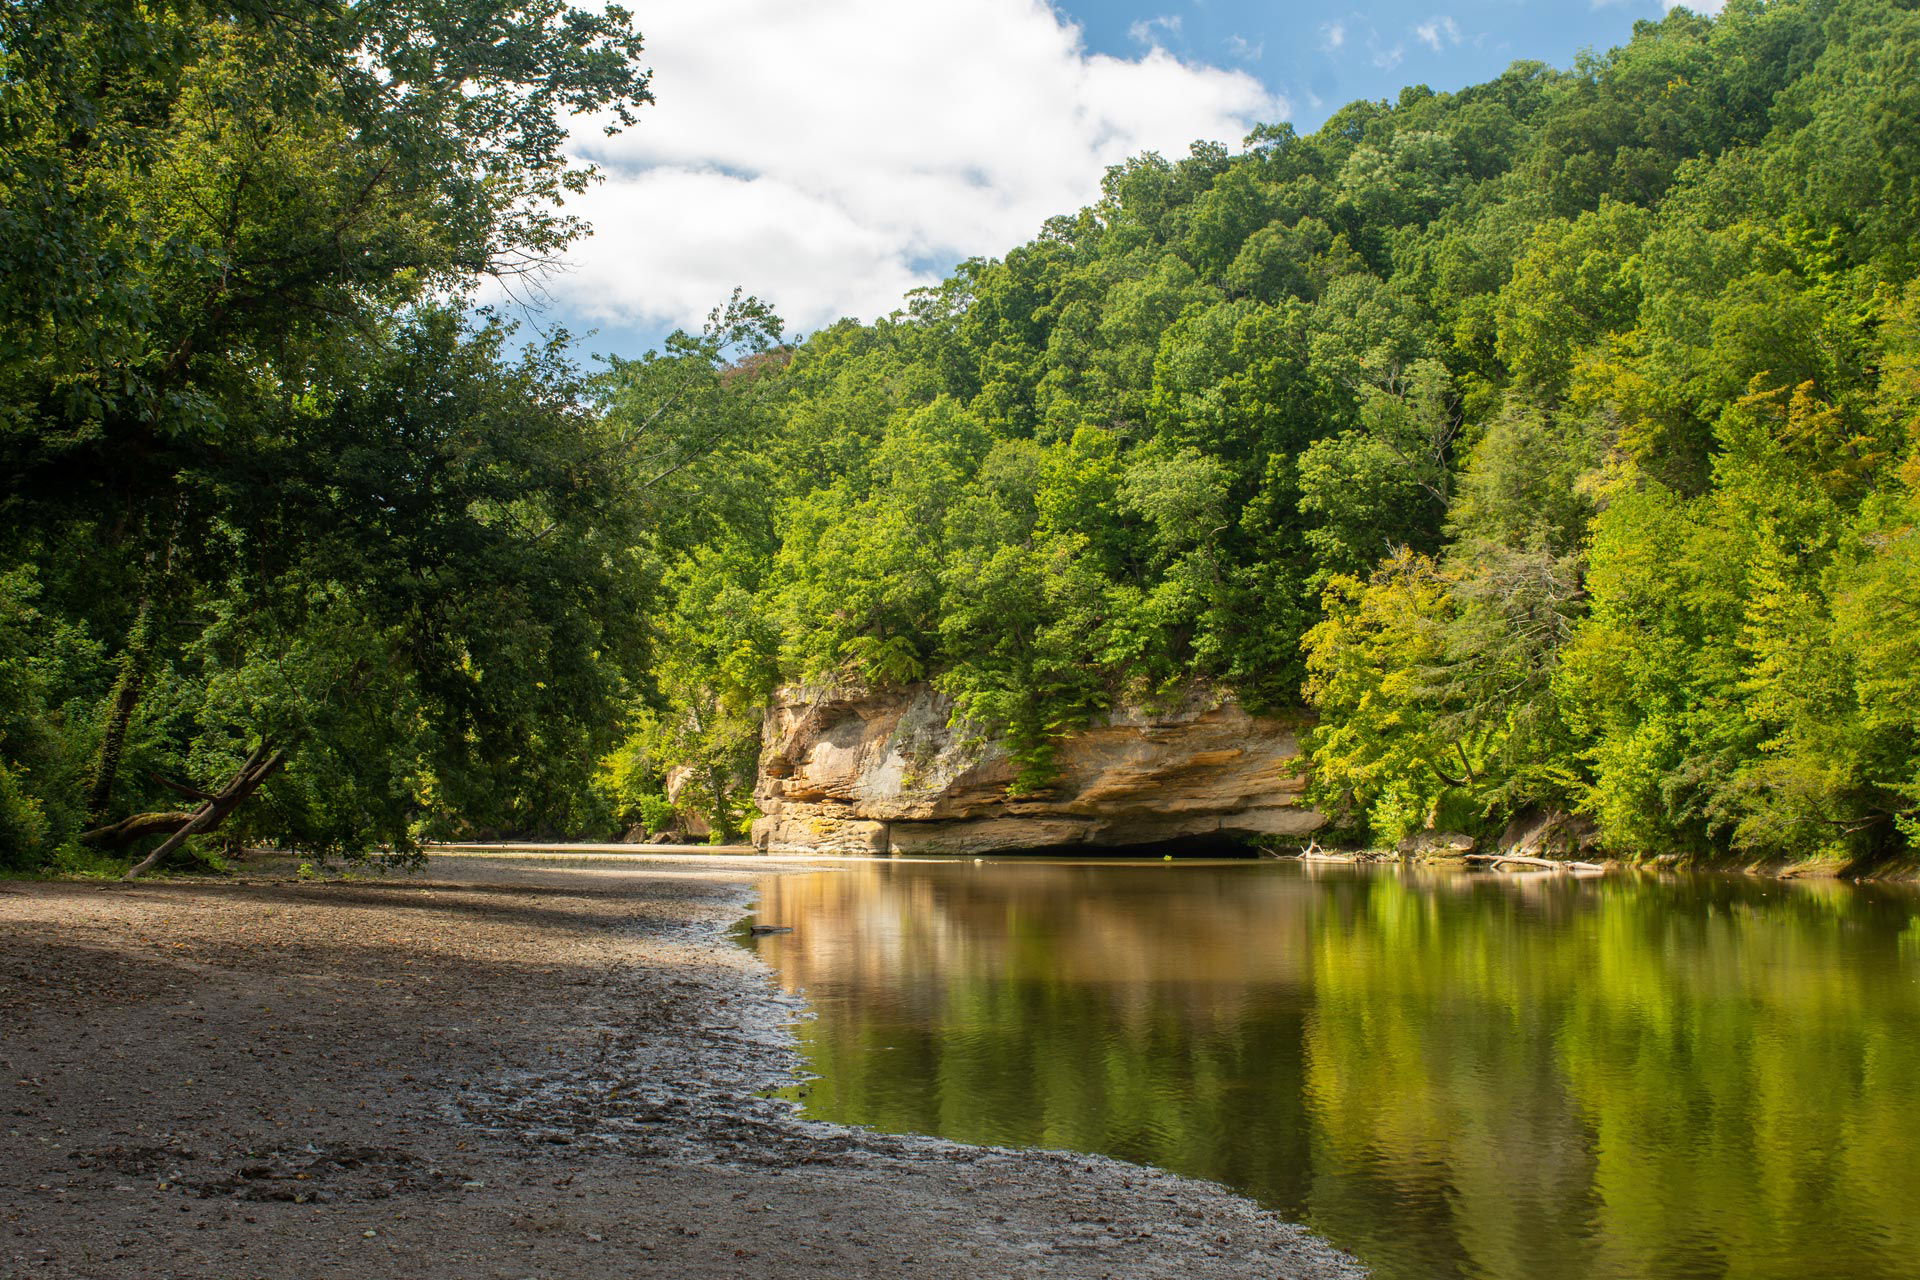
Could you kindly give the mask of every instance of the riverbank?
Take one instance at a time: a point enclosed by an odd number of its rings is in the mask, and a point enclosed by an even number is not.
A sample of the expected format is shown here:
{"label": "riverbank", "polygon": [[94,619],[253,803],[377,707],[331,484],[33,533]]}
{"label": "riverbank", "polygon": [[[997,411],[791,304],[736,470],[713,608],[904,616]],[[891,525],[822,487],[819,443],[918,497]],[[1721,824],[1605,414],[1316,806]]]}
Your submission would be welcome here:
{"label": "riverbank", "polygon": [[1339,1277],[1360,1273],[1327,1245],[1218,1187],[1094,1157],[965,1147],[811,1123],[761,1093],[790,1080],[798,1062],[784,1024],[798,1014],[753,955],[727,938],[768,863],[683,857],[640,864],[566,866],[438,857],[418,876],[324,883],[272,877],[151,883],[19,882],[0,884],[0,1254],[8,1274],[65,1278],[189,1276],[548,1280],[651,1276]]}
{"label": "riverbank", "polygon": [[[1479,853],[1440,852],[1407,854],[1395,849],[1339,846],[1323,850],[1313,843],[1305,853],[1247,852],[1247,857],[1269,857],[1328,864],[1375,864],[1527,876],[1561,871],[1584,875],[1625,872],[1637,874],[1700,873],[1787,880],[1828,880],[1861,884],[1920,882],[1920,863],[1910,859],[1885,860],[1868,869],[1821,859],[1761,862],[1731,857],[1688,861],[1671,854],[1640,860],[1595,853],[1591,861]],[[646,845],[583,843],[490,843],[429,845],[429,852],[455,852],[466,858],[494,858],[513,861],[544,860],[557,862],[631,864],[637,859],[664,861],[752,859],[752,869],[786,871],[874,862],[916,861],[911,855],[882,855],[835,852],[768,854],[751,845]],[[1057,857],[1084,866],[1111,860],[1125,865],[1138,857],[1103,858],[1099,849],[1070,852],[1011,855],[1018,859]]]}
{"label": "riverbank", "polygon": [[1717,874],[1780,880],[1826,880],[1859,884],[1920,882],[1920,865],[1905,859],[1881,862],[1869,869],[1817,859],[1793,862],[1713,861],[1686,861],[1673,857],[1657,857],[1642,861],[1597,854],[1592,861],[1495,854],[1407,854],[1393,849],[1345,848],[1315,849],[1288,857],[1307,864],[1380,865],[1526,876],[1569,874],[1588,876],[1614,873],[1653,874],[1681,872],[1700,874]]}

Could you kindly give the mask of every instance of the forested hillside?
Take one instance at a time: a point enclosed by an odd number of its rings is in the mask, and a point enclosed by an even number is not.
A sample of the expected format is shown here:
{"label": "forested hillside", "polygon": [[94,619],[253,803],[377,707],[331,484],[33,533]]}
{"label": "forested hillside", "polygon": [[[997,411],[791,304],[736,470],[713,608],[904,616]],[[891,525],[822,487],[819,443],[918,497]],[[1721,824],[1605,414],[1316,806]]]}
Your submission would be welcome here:
{"label": "forested hillside", "polygon": [[1567,71],[1529,63],[1455,95],[1411,87],[1394,103],[1352,103],[1311,136],[1265,126],[1237,152],[1205,143],[1177,162],[1149,154],[1109,172],[1097,205],[1056,219],[1001,260],[970,262],[887,321],[822,330],[730,391],[749,427],[685,493],[687,503],[736,514],[675,571],[665,711],[620,757],[628,785],[662,762],[699,759],[708,777],[750,760],[758,707],[776,680],[936,681],[1019,755],[1023,787],[1043,787],[1059,735],[1119,700],[1152,702],[1200,680],[1261,709],[1310,706],[1314,794],[1352,837],[1388,842],[1423,824],[1490,825],[1529,803],[1585,810],[1616,852],[1867,860],[1901,852],[1920,831],[1920,452],[1920,10],[1903,0],[1734,0],[1716,21],[1678,10]]}
{"label": "forested hillside", "polygon": [[597,109],[620,128],[651,98],[626,13],[468,1],[314,6],[30,0],[0,19],[0,865],[115,865],[198,834],[349,852],[457,833],[596,834],[664,813],[667,768],[693,767],[675,803],[740,829],[764,701],[782,681],[938,682],[971,723],[1010,742],[1025,790],[1045,787],[1059,739],[1102,709],[1210,688],[1258,710],[1310,709],[1313,795],[1348,838],[1387,842],[1423,825],[1486,827],[1531,804],[1585,811],[1617,853],[1870,861],[1910,851],[1920,824],[1920,13],[1913,0],[1731,0],[1718,20],[1678,10],[1567,71],[1525,62],[1484,86],[1351,104],[1310,137],[1281,126],[1112,169],[1098,201],[995,260],[970,261],[881,323],[842,323],[785,346],[766,308],[737,294],[704,331],[591,375],[471,306],[473,281],[536,274],[582,230],[558,205],[589,178],[564,155],[567,115]]}

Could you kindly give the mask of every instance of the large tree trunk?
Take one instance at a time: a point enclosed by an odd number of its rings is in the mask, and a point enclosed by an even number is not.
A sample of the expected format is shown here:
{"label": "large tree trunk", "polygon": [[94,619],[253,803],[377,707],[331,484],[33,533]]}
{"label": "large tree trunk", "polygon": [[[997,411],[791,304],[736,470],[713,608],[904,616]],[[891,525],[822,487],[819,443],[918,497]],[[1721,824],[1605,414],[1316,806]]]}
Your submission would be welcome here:
{"label": "large tree trunk", "polygon": [[150,671],[156,640],[156,610],[161,608],[170,585],[176,532],[170,529],[165,547],[156,552],[149,552],[142,593],[114,685],[108,720],[96,759],[88,803],[88,816],[96,822],[103,821],[111,808],[112,792],[117,776],[131,719],[140,701]]}
{"label": "large tree trunk", "polygon": [[88,815],[98,822],[108,811],[129,725],[143,691],[153,652],[153,593],[150,587],[142,596],[117,675],[110,704],[109,717],[97,755],[88,803]]}
{"label": "large tree trunk", "polygon": [[[265,741],[248,758],[231,780],[189,815],[166,840],[127,872],[123,879],[133,880],[158,864],[191,836],[215,829],[285,763],[285,751],[272,749]],[[142,815],[149,817],[178,817],[183,815]]]}

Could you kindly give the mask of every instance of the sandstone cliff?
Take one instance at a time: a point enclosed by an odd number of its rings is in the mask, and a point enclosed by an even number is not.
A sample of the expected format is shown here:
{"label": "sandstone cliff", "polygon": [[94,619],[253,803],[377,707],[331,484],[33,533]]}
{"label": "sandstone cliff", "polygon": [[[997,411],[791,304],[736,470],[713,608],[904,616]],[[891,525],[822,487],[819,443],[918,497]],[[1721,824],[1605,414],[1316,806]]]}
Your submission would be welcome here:
{"label": "sandstone cliff", "polygon": [[1290,771],[1299,754],[1295,723],[1249,715],[1235,704],[1196,698],[1173,710],[1120,709],[1067,739],[1058,753],[1059,778],[1049,792],[1009,800],[1005,791],[1015,772],[1004,750],[948,723],[953,703],[924,684],[874,691],[782,689],[767,716],[756,799],[765,816],[753,825],[753,842],[764,850],[888,854],[967,854],[1062,847],[1095,848],[1174,841],[1307,834],[1322,820],[1299,799],[1304,782]]}

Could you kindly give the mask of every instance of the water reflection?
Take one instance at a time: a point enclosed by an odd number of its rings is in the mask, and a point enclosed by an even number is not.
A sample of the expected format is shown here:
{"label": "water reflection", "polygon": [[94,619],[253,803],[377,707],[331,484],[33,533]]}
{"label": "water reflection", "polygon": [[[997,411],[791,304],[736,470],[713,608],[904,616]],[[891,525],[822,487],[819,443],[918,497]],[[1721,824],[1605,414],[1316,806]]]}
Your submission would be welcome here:
{"label": "water reflection", "polygon": [[1727,879],[1504,877],[1266,863],[1109,865],[872,864],[764,882],[760,918],[797,929],[757,944],[790,989],[804,990],[820,1016],[798,1030],[818,1077],[804,1099],[816,1117],[979,1142],[1099,1151],[1225,1182],[1320,1230],[1390,1278],[1914,1277],[1920,1253],[1920,923],[1914,895],[1902,889]]}

